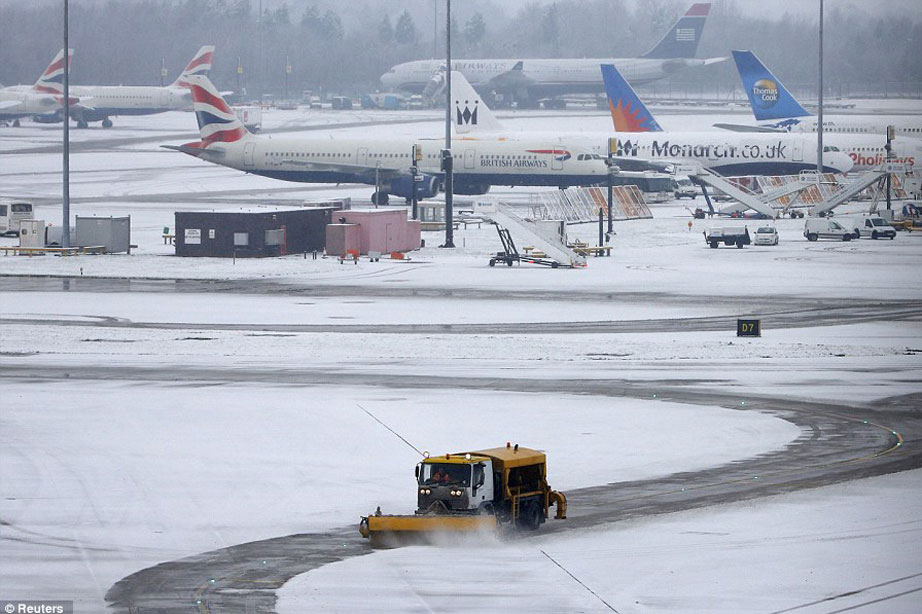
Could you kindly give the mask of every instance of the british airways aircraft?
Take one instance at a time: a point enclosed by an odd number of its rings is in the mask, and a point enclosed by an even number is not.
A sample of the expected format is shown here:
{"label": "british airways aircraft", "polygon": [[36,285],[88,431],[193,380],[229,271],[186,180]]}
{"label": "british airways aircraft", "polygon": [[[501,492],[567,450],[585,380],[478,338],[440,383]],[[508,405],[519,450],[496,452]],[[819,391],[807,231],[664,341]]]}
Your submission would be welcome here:
{"label": "british airways aircraft", "polygon": [[[249,133],[206,76],[187,77],[202,140],[177,146],[163,146],[213,163],[253,174],[289,181],[312,183],[359,183],[378,186],[371,200],[377,204],[387,204],[389,194],[409,199],[414,193],[420,200],[438,194],[442,178],[441,159],[442,140],[382,139],[304,139],[259,137]],[[452,149],[455,194],[483,194],[493,185],[558,187],[596,185],[607,181],[608,167],[604,160],[577,154],[550,137],[542,142],[508,141],[489,141],[459,144]],[[413,163],[411,153],[414,145],[421,149],[422,157],[418,164],[421,180],[415,182],[409,168]]]}
{"label": "british airways aircraft", "polygon": [[[15,126],[19,125],[19,119],[23,117],[34,117],[40,119],[52,119],[61,114],[63,106],[63,89],[64,51],[61,49],[33,86],[13,86],[0,89],[0,121],[13,120]],[[72,61],[73,49],[68,51],[68,63]],[[70,104],[75,104],[79,100],[72,96]]]}
{"label": "british airways aircraft", "polygon": [[187,79],[193,75],[207,74],[212,64],[214,46],[208,45],[200,48],[181,74],[173,83],[165,87],[153,86],[70,86],[70,93],[84,101],[71,108],[71,117],[78,122],[78,127],[85,128],[89,122],[101,121],[103,127],[108,128],[112,126],[111,116],[155,114],[173,110],[191,109],[192,105]]}
{"label": "british airways aircraft", "polygon": [[[710,7],[710,3],[696,3],[674,24],[651,50],[639,58],[613,59],[453,59],[451,69],[462,73],[476,90],[485,93],[511,94],[517,101],[533,103],[542,97],[573,93],[598,93],[602,91],[598,76],[598,66],[603,63],[614,63],[633,84],[641,84],[663,78],[690,67],[706,65],[722,61],[727,58],[694,59]],[[385,87],[418,93],[423,91],[430,80],[445,64],[439,60],[419,60],[396,65],[379,78]]]}
{"label": "british airways aircraft", "polygon": [[[608,155],[609,138],[615,138],[617,149],[614,160],[623,170],[633,170],[686,162],[691,162],[727,176],[796,174],[803,170],[816,169],[816,137],[811,135],[711,132],[665,132],[627,82],[620,76],[612,65],[604,65],[602,69],[615,131],[591,133],[555,134],[552,138],[564,141],[591,153],[578,155],[601,158]],[[452,75],[452,96],[455,107],[454,122],[461,139],[538,138],[538,133],[528,133],[517,138],[505,132],[487,106],[458,72]],[[831,148],[824,157],[825,172],[848,172],[854,164],[848,156]]]}
{"label": "british airways aircraft", "polygon": [[[744,125],[720,123],[714,126],[740,132],[768,132],[817,133],[818,118],[805,110],[784,86],[752,52],[734,50],[732,53],[758,125]],[[844,116],[824,116],[823,127],[824,141],[849,154],[855,163],[855,170],[866,170],[876,167],[886,160],[886,131],[887,123]],[[895,161],[917,169],[922,166],[922,122],[917,115],[904,119],[894,119],[890,124],[894,125],[898,137],[893,142]]]}

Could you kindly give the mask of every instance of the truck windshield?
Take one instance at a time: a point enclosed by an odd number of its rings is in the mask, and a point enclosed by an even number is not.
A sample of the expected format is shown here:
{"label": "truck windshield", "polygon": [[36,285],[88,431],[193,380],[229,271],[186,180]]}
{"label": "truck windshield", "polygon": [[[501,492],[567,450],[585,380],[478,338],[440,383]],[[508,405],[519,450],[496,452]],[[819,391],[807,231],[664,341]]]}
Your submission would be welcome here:
{"label": "truck windshield", "polygon": [[870,221],[873,226],[885,226],[890,225],[882,218],[871,218]]}
{"label": "truck windshield", "polygon": [[422,485],[445,484],[453,484],[466,486],[470,484],[471,476],[471,466],[467,464],[429,463],[423,463],[418,482]]}

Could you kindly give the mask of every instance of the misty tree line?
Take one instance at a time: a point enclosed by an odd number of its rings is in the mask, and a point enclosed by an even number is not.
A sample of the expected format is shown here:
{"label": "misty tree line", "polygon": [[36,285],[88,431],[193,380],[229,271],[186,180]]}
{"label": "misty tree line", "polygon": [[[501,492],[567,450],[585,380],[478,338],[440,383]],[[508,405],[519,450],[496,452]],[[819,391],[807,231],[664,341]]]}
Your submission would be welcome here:
{"label": "misty tree line", "polygon": [[[305,89],[354,94],[379,88],[378,77],[395,63],[444,55],[443,45],[432,42],[436,31],[440,40],[444,37],[444,2],[435,17],[433,0],[408,0],[402,3],[356,0],[346,5],[326,0],[293,0],[270,4],[259,15],[260,0],[114,0],[92,3],[70,0],[70,41],[75,50],[72,82],[80,84],[159,84],[162,57],[171,82],[201,44],[217,45],[212,78],[221,89],[247,88],[250,94],[265,92],[295,96]],[[635,4],[619,0],[561,0],[551,4],[528,4],[512,15],[506,15],[501,0],[454,2],[452,30],[453,56],[510,58],[551,57],[634,57],[647,51],[688,7],[692,0],[649,0]],[[922,64],[916,60],[922,45],[922,25],[919,15],[879,17],[827,8],[825,23],[825,75],[830,94],[892,89],[897,82],[916,95],[922,94]],[[809,92],[816,77],[817,21],[786,15],[773,21],[749,18],[738,2],[728,0],[713,5],[699,50],[698,57],[728,56],[730,49],[752,49],[789,85]],[[62,43],[60,5],[19,2],[0,5],[0,84],[32,83]],[[710,88],[727,92],[739,83],[732,61],[680,73],[652,88]]]}

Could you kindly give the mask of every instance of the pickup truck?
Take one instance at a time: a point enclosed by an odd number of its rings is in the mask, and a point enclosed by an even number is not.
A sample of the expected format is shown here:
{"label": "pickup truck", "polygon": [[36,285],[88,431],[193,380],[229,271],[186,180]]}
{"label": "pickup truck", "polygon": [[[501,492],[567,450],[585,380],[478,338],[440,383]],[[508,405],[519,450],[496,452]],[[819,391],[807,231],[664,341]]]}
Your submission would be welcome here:
{"label": "pickup truck", "polygon": [[716,249],[720,243],[729,246],[735,245],[738,248],[751,244],[751,238],[747,227],[742,227],[735,226],[731,227],[720,227],[708,229],[703,232],[705,241],[712,249]]}

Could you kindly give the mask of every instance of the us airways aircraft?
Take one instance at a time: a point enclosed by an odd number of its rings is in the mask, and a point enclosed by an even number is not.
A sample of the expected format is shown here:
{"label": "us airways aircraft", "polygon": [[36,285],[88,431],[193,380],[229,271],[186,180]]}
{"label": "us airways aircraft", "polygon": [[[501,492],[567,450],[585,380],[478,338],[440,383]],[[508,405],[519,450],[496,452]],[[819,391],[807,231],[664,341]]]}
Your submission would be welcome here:
{"label": "us airways aircraft", "polygon": [[193,75],[207,74],[212,64],[214,46],[209,45],[201,47],[176,80],[166,87],[152,86],[70,86],[70,93],[84,101],[71,109],[71,117],[78,122],[78,127],[85,128],[89,122],[101,121],[103,127],[108,128],[112,126],[111,116],[155,114],[173,110],[191,109],[191,98],[188,87],[187,79]]}
{"label": "us airways aircraft", "polygon": [[[602,63],[614,63],[632,83],[641,84],[660,79],[690,67],[706,65],[722,61],[727,58],[694,59],[710,7],[710,3],[695,3],[669,30],[651,50],[639,58],[612,59],[463,59],[452,62],[451,70],[463,73],[475,89],[486,94],[490,92],[513,95],[517,101],[534,103],[538,98],[571,93],[599,93],[602,89],[598,77],[598,66]],[[419,60],[396,65],[379,79],[385,87],[419,93],[444,64],[438,60]]]}
{"label": "us airways aircraft", "polygon": [[[734,51],[732,53],[758,125],[715,124],[716,127],[739,131],[816,133],[818,119],[805,110],[780,82],[751,51]],[[854,162],[854,170],[866,170],[876,167],[886,160],[886,126],[884,122],[839,116],[824,116],[823,128],[824,141],[847,153]],[[893,142],[895,161],[917,169],[922,163],[922,124],[918,116],[905,119],[895,119],[893,123],[899,136]]]}
{"label": "us airways aircraft", "polygon": [[[321,140],[258,137],[248,132],[209,80],[202,76],[190,76],[188,80],[202,140],[178,146],[164,146],[216,164],[271,178],[308,183],[360,183],[379,186],[371,199],[377,204],[387,204],[388,194],[409,199],[414,193],[419,198],[430,198],[438,193],[442,177],[440,141],[399,139]],[[483,194],[493,185],[563,187],[601,184],[607,180],[608,166],[604,161],[574,154],[567,147],[547,139],[544,143],[488,141],[466,143],[452,150],[455,194]],[[422,180],[415,181],[410,171],[412,163],[411,153],[415,144],[423,153],[418,165]]]}
{"label": "us airways aircraft", "polygon": [[[63,106],[63,90],[64,50],[61,49],[33,86],[13,86],[0,89],[0,121],[13,120],[15,127],[19,125],[18,120],[23,117],[52,118],[56,115],[60,116]],[[68,51],[68,63],[72,61],[73,49]],[[75,104],[79,100],[71,96],[71,104]]]}
{"label": "us airways aircraft", "polygon": [[[743,86],[758,124],[715,124],[716,127],[740,131],[764,131],[817,132],[818,118],[804,108],[752,51],[733,50],[732,52]],[[895,118],[888,122],[838,115],[824,114],[823,128],[824,134],[873,134],[886,135],[887,125],[893,125],[896,134],[915,138],[922,138],[922,120],[919,115]]]}
{"label": "us airways aircraft", "polygon": [[[723,175],[769,175],[792,174],[816,168],[816,139],[808,135],[713,132],[664,132],[633,90],[611,65],[605,65],[602,69],[616,132],[567,134],[556,134],[551,138],[564,140],[588,152],[577,156],[600,158],[607,156],[609,137],[616,139],[617,151],[613,160],[624,170],[639,170],[690,161]],[[461,139],[538,138],[535,132],[516,137],[504,132],[490,110],[460,74],[452,73],[452,95],[455,107],[454,122]],[[851,158],[831,148],[824,158],[826,172],[846,172],[852,168]]]}

